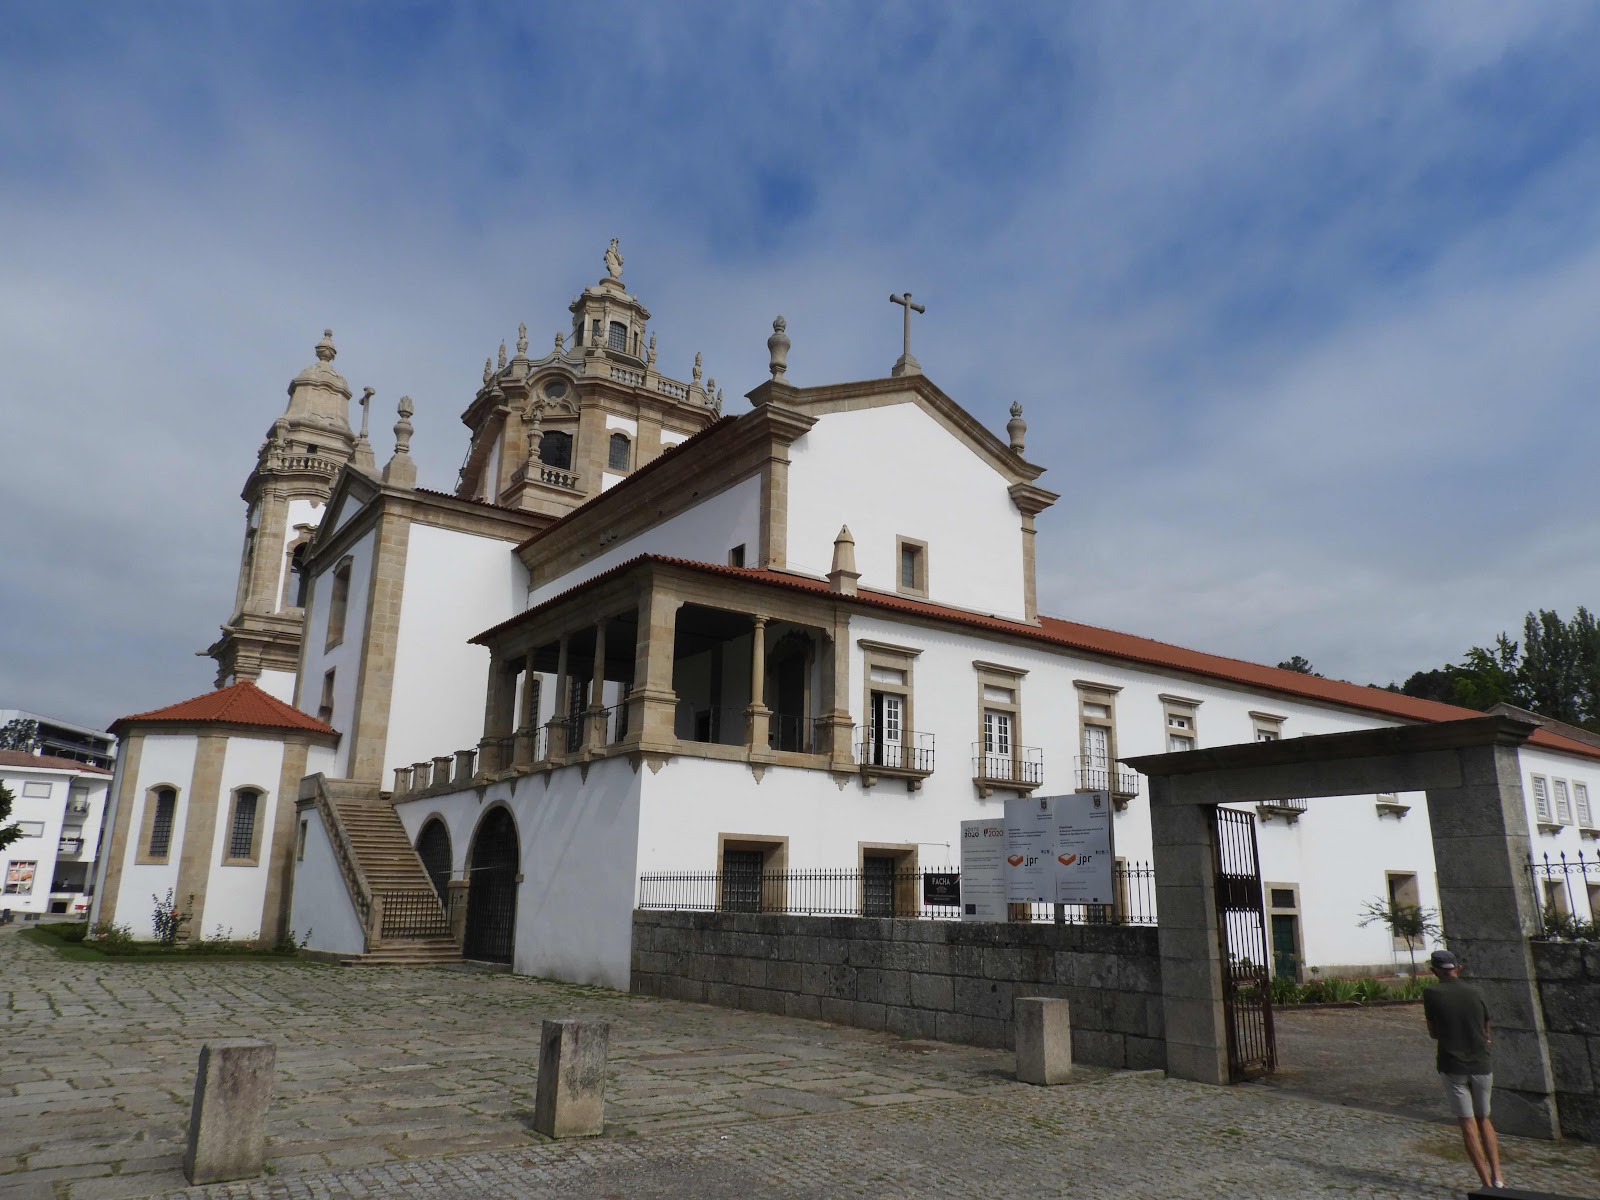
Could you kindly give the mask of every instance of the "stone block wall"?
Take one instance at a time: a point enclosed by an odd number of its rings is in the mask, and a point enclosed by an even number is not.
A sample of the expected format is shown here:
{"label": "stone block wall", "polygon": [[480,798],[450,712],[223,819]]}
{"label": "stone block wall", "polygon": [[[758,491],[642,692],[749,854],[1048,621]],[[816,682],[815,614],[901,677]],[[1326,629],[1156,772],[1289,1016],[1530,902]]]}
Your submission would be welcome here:
{"label": "stone block wall", "polygon": [[1562,1136],[1590,1142],[1600,1142],[1600,943],[1537,941],[1531,942],[1548,1042]]}
{"label": "stone block wall", "polygon": [[1081,1063],[1118,1068],[1164,1068],[1166,1058],[1157,935],[1155,927],[1066,926],[637,910],[633,918],[632,990],[639,993],[884,1030],[904,1036],[1012,1049],[1012,1001],[1017,995],[1064,997],[1070,1000],[1074,1058]]}

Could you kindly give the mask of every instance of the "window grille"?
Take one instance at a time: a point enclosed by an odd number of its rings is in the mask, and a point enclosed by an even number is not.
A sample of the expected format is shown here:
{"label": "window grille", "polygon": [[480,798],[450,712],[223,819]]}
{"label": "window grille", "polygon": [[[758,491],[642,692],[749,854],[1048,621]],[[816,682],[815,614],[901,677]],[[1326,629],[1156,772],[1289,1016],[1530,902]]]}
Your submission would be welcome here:
{"label": "window grille", "polygon": [[886,918],[895,916],[896,859],[885,856],[868,856],[863,859],[862,895],[864,916]]}
{"label": "window grille", "polygon": [[764,856],[762,851],[724,850],[722,907],[724,911],[743,912],[761,912],[761,897]]}
{"label": "window grille", "polygon": [[621,351],[627,351],[627,327],[622,323],[613,321],[609,323],[608,336],[609,349]]}
{"label": "window grille", "polygon": [[247,859],[252,857],[254,833],[259,793],[252,791],[241,791],[237,795],[230,838],[229,857],[236,859]]}
{"label": "window grille", "polygon": [[155,794],[155,811],[150,832],[149,857],[164,858],[169,854],[171,837],[175,814],[176,794],[172,789],[161,789]]}
{"label": "window grille", "polygon": [[630,443],[628,437],[621,433],[615,433],[610,436],[608,465],[610,469],[625,471],[630,467]]}
{"label": "window grille", "polygon": [[573,440],[571,434],[559,431],[550,431],[543,434],[540,444],[539,456],[541,461],[551,467],[559,469],[570,469]]}

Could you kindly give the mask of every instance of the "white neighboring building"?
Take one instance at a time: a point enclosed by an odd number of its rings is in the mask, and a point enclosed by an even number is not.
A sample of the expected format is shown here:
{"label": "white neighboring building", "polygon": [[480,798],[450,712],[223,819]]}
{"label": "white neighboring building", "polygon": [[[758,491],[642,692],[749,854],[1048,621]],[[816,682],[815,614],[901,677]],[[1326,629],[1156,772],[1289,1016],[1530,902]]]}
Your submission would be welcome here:
{"label": "white neighboring building", "polygon": [[[759,876],[844,867],[861,873],[857,908],[888,915],[911,907],[899,873],[953,863],[960,820],[997,814],[1005,796],[1108,789],[1117,803],[1116,854],[1147,862],[1151,837],[1141,778],[1117,761],[1149,753],[1478,715],[1454,707],[1202,653],[1038,613],[1033,522],[1058,501],[1023,454],[1026,430],[1017,406],[1001,440],[906,361],[888,378],[802,389],[786,383],[787,335],[774,327],[772,380],[750,392],[751,410],[731,418],[697,362],[688,385],[658,375],[644,308],[609,274],[572,303],[572,346],[491,363],[463,418],[472,438],[454,495],[416,488],[404,399],[393,458],[381,474],[353,453],[304,543],[295,704],[338,733],[324,778],[301,783],[291,925],[317,924],[317,948],[354,956],[458,918],[469,955],[511,962],[516,970],[626,987],[633,912],[645,873],[704,872],[717,878],[701,901],[735,908],[784,902]],[[1385,931],[1356,924],[1362,904],[1379,896],[1437,905],[1425,798],[1403,793],[1261,807],[1262,869],[1278,971],[1384,969],[1397,954]],[[1536,853],[1594,850],[1600,746],[1552,727],[1540,730],[1521,754]],[[1595,901],[1580,888],[1571,907],[1584,916]]]}
{"label": "white neighboring building", "polygon": [[16,798],[10,820],[21,826],[24,836],[0,851],[0,876],[4,889],[0,908],[28,914],[82,916],[87,914],[111,771],[76,760],[0,749],[0,780]]}
{"label": "white neighboring building", "polygon": [[22,710],[0,708],[0,729],[14,721],[33,721],[37,727],[34,743],[29,749],[34,753],[79,761],[110,770],[114,762],[116,738],[107,732]]}

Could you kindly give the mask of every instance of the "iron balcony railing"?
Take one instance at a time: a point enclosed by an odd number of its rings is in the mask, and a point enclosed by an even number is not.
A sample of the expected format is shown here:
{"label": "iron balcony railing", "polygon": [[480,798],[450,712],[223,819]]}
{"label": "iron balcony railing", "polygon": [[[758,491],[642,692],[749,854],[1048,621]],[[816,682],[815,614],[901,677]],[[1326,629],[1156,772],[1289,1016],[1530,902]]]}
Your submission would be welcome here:
{"label": "iron balcony railing", "polygon": [[675,733],[678,740],[708,744],[742,745],[745,739],[746,713],[744,709],[727,706],[698,706],[692,701],[680,701],[675,712]]}
{"label": "iron balcony railing", "polygon": [[1036,786],[1042,783],[1043,769],[1043,749],[1038,747],[1014,747],[1010,753],[987,751],[983,742],[975,742],[973,746],[973,766],[975,779],[987,782],[1022,784]]}
{"label": "iron balcony railing", "polygon": [[59,839],[58,854],[78,855],[82,852],[84,844],[84,837],[63,837]]}
{"label": "iron balcony railing", "polygon": [[826,729],[818,719],[792,714],[773,712],[768,716],[768,747],[773,750],[797,753],[823,753],[826,743]]}
{"label": "iron balcony railing", "polygon": [[1088,791],[1106,791],[1118,796],[1131,797],[1139,795],[1139,774],[1103,759],[1078,757],[1073,761],[1077,789]]}
{"label": "iron balcony railing", "polygon": [[870,737],[856,745],[856,761],[862,766],[931,774],[935,765],[935,739],[933,734],[905,731],[897,742]]}
{"label": "iron balcony railing", "polygon": [[1542,935],[1549,937],[1575,937],[1600,938],[1600,858],[1586,857],[1581,851],[1570,859],[1563,851],[1554,857],[1546,853],[1537,858],[1530,856],[1528,866],[1538,901]]}
{"label": "iron balcony railing", "polygon": [[[959,896],[960,873],[955,867],[875,870],[871,867],[782,871],[647,872],[640,876],[638,908],[651,910],[760,913],[813,916],[884,917],[952,921],[962,916]],[[1061,919],[1065,924],[1156,924],[1154,870],[1145,863],[1116,863],[1113,878],[1115,905],[1027,903],[1008,905],[1010,921],[1047,923]]]}
{"label": "iron balcony railing", "polygon": [[552,745],[561,752],[570,754],[580,751],[585,742],[584,727],[587,717],[578,714],[553,723],[552,734]]}
{"label": "iron balcony railing", "polygon": [[86,816],[90,810],[90,803],[86,800],[69,800],[66,806],[66,814],[73,816]]}

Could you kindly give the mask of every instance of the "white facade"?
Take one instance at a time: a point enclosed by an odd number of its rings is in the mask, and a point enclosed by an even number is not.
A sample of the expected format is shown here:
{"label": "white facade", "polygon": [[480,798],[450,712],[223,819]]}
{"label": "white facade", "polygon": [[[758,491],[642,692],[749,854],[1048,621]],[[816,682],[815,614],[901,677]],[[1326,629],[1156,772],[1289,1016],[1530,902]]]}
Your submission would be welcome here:
{"label": "white facade", "polygon": [[22,913],[82,916],[88,909],[110,775],[96,769],[84,770],[69,760],[39,756],[35,762],[22,761],[33,756],[7,751],[0,759],[0,780],[15,797],[10,822],[21,827],[25,835],[0,851],[0,908]]}
{"label": "white facade", "polygon": [[319,952],[355,956],[364,950],[364,930],[342,877],[326,825],[314,807],[300,813],[301,830],[297,832],[297,860],[294,867],[290,928],[306,948]]}

